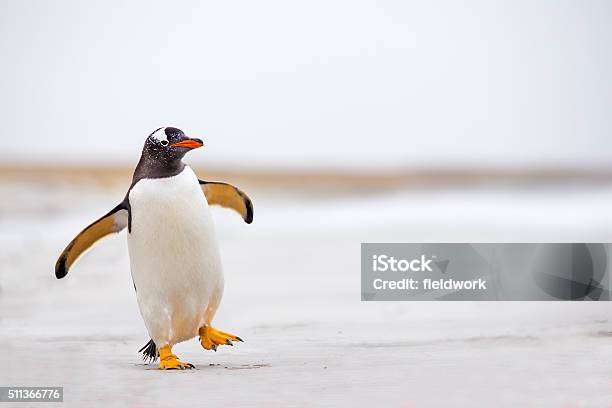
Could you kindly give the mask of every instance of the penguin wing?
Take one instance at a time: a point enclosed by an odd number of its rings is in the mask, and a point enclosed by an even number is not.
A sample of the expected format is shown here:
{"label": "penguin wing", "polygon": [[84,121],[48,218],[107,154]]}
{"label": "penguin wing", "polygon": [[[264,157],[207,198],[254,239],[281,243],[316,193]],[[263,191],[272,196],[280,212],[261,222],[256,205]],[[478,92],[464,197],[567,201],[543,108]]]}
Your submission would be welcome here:
{"label": "penguin wing", "polygon": [[64,250],[58,259],[55,266],[55,276],[60,279],[66,276],[70,268],[78,258],[96,242],[102,238],[112,233],[117,233],[124,229],[128,224],[128,207],[122,202],[105,215],[89,225],[78,234],[68,245]]}
{"label": "penguin wing", "polygon": [[249,197],[242,191],[236,187],[227,183],[219,182],[213,182],[198,180],[209,204],[214,205],[219,205],[223,207],[233,209],[239,213],[247,224],[253,223],[253,206]]}

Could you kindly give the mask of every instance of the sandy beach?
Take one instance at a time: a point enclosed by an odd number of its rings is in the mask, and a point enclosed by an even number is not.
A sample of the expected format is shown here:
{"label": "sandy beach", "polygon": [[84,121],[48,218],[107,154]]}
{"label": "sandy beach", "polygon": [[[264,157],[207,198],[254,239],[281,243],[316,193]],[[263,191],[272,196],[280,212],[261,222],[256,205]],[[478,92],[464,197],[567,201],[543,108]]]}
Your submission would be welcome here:
{"label": "sandy beach", "polygon": [[19,386],[64,386],[64,406],[105,406],[121,398],[130,407],[214,406],[233,407],[318,407],[363,406],[417,407],[456,406],[609,406],[612,402],[612,378],[608,363],[612,357],[612,321],[608,302],[360,302],[359,253],[360,242],[430,242],[445,241],[516,242],[528,236],[534,242],[611,242],[612,216],[608,210],[612,197],[612,183],[497,188],[490,186],[420,188],[339,194],[295,191],[252,185],[247,190],[255,204],[255,223],[247,226],[234,214],[222,209],[214,210],[225,269],[226,287],[223,302],[215,321],[219,328],[238,334],[246,341],[214,352],[202,350],[196,339],[176,346],[175,353],[198,368],[192,371],[161,372],[155,364],[143,364],[137,351],[148,339],[132,289],[125,232],[106,239],[83,257],[65,280],[55,280],[52,267],[59,252],[78,230],[116,204],[123,194],[121,185],[102,186],[65,183],[5,182],[1,184],[0,235],[2,262],[0,268],[0,339],[4,353],[0,384]]}

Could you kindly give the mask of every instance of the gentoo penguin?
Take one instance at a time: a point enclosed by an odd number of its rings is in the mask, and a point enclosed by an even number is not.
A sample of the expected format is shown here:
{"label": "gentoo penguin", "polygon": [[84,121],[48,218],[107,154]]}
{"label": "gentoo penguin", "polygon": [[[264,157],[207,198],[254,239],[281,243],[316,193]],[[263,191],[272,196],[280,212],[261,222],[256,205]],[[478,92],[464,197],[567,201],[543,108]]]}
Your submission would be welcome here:
{"label": "gentoo penguin", "polygon": [[140,311],[151,339],[140,351],[153,361],[159,356],[161,369],[181,369],[194,368],[192,364],[180,361],[172,352],[173,345],[198,336],[203,348],[216,351],[218,345],[232,345],[232,341],[242,341],[239,337],[213,328],[211,324],[221,300],[224,284],[219,251],[209,205],[216,204],[236,210],[249,225],[253,218],[253,206],[247,195],[237,188],[227,183],[202,181],[198,179],[193,170],[181,161],[186,153],[203,145],[200,139],[188,138],[180,129],[165,126],[156,130],[146,138],[140,160],[134,172],[131,185],[123,201],[105,215],[85,228],[68,244],[56,263],[55,274],[58,279],[64,278],[76,260],[99,239],[127,228],[128,244],[132,277]]}

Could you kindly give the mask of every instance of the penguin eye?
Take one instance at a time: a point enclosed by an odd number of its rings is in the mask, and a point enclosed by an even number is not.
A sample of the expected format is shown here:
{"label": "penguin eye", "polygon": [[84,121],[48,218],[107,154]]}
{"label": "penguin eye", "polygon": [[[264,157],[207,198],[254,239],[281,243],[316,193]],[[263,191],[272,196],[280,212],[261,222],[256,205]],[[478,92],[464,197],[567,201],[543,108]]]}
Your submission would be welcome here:
{"label": "penguin eye", "polygon": [[161,143],[163,146],[166,146],[170,143],[166,140],[162,140]]}

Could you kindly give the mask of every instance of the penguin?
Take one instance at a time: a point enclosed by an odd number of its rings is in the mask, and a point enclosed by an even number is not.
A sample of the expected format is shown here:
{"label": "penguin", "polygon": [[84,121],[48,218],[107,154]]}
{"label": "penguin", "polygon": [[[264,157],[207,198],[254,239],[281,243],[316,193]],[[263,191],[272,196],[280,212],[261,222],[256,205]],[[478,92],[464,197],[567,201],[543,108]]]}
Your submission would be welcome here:
{"label": "penguin", "polygon": [[132,278],[140,312],[151,340],[140,350],[146,359],[154,361],[159,357],[159,369],[190,369],[195,367],[190,363],[180,361],[172,351],[173,345],[198,337],[203,349],[216,351],[219,345],[233,345],[233,341],[242,342],[241,337],[213,328],[211,324],[222,298],[224,285],[220,254],[209,206],[218,205],[234,210],[239,213],[248,225],[253,221],[253,204],[247,195],[236,187],[226,183],[200,180],[191,168],[182,161],[185,154],[204,145],[201,139],[186,137],[182,130],[172,127],[162,127],[154,131],[146,138],[140,159],[135,169],[130,187],[121,203],[85,228],[68,244],[55,263],[55,274],[58,279],[64,278],[81,255],[100,239],[126,229]]}

